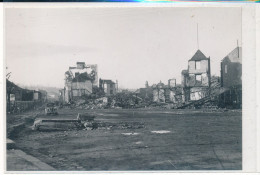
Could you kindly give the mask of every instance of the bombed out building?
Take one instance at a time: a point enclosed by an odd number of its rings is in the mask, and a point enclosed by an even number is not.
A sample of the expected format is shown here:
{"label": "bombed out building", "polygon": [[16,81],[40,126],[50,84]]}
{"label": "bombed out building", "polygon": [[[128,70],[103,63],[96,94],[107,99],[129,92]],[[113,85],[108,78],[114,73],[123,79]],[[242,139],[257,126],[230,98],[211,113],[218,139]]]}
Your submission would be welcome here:
{"label": "bombed out building", "polygon": [[118,82],[116,82],[116,83],[111,80],[109,80],[99,79],[99,88],[104,91],[105,95],[112,95],[116,93],[118,88]]}
{"label": "bombed out building", "polygon": [[85,62],[77,62],[77,66],[75,67],[69,67],[69,70],[65,72],[65,85],[64,89],[60,91],[62,99],[62,101],[67,102],[72,101],[70,100],[75,100],[81,96],[91,94],[92,92],[93,87],[96,86],[98,87],[98,76],[97,65],[95,64],[90,65],[86,65]]}
{"label": "bombed out building", "polygon": [[170,79],[169,81],[168,79],[168,84],[166,85],[161,82],[152,86],[153,92],[153,101],[156,102],[164,102],[162,103],[169,102],[176,102],[175,98],[176,90],[176,79]]}
{"label": "bombed out building", "polygon": [[221,104],[224,106],[229,106],[235,108],[241,108],[242,104],[242,48],[240,47],[236,47],[235,49],[231,51],[228,55],[223,58],[221,62],[221,87],[225,89],[225,92],[221,94]]}
{"label": "bombed out building", "polygon": [[148,81],[146,81],[145,86],[144,88],[140,88],[135,91],[135,92],[137,95],[139,97],[147,101],[151,101],[153,98],[153,90],[151,86],[149,86]]}
{"label": "bombed out building", "polygon": [[98,79],[98,66],[95,64],[90,64],[86,65],[85,62],[77,62],[77,66],[75,67],[69,67],[69,70],[65,72],[65,88],[60,90],[60,95],[59,99],[61,103],[67,103],[71,101],[77,100],[83,96],[85,95],[89,95],[94,93],[98,90],[99,91],[103,91],[106,96],[112,95],[116,93],[117,92],[118,82],[116,82],[116,83],[111,80]]}
{"label": "bombed out building", "polygon": [[165,84],[160,81],[158,84],[154,84],[151,86],[149,86],[147,81],[146,80],[145,88],[139,88],[136,92],[135,90],[136,95],[144,100],[157,103],[168,103],[177,104],[182,103],[181,86],[176,84],[176,79],[173,78],[168,80],[168,84]]}
{"label": "bombed out building", "polygon": [[182,79],[183,93],[182,91],[183,97],[183,101],[186,102],[191,101],[195,101],[203,98],[209,95],[210,87],[211,76],[210,67],[210,57],[207,58],[200,50],[197,50],[197,51],[194,55],[188,62],[188,69],[182,71]]}

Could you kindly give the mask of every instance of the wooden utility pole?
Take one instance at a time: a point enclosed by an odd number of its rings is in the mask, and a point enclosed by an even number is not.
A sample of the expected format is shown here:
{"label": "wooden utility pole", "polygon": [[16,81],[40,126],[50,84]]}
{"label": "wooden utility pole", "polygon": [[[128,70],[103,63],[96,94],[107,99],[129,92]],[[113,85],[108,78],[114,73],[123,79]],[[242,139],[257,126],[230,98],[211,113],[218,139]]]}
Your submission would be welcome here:
{"label": "wooden utility pole", "polygon": [[198,26],[198,22],[197,25],[197,45],[199,51],[199,37]]}

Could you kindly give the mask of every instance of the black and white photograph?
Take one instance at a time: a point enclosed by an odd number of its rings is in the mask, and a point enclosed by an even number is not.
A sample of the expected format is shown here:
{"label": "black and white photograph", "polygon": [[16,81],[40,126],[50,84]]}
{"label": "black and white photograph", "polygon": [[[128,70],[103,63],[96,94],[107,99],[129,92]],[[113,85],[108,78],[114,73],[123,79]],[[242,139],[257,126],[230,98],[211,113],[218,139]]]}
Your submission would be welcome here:
{"label": "black and white photograph", "polygon": [[4,11],[4,35],[6,98],[6,171],[112,171],[144,171],[237,170],[242,170],[242,99],[242,52],[242,7],[111,7],[107,6],[101,7],[66,7],[52,6],[7,7]]}

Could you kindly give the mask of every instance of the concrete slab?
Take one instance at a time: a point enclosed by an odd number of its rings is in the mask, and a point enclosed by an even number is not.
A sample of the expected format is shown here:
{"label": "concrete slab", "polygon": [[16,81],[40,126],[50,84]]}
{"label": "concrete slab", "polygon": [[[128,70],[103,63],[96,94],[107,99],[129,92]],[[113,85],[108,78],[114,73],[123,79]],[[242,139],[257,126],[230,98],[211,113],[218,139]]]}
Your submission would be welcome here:
{"label": "concrete slab", "polygon": [[32,156],[31,156],[20,150],[17,150],[13,149],[11,150],[7,150],[7,171],[54,171],[55,169],[47,164]]}

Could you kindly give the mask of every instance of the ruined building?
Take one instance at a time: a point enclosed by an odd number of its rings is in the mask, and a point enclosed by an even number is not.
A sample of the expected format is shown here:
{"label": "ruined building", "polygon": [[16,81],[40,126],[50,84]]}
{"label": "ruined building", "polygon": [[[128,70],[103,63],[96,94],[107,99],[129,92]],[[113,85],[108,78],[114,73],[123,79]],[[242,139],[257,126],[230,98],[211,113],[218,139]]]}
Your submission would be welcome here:
{"label": "ruined building", "polygon": [[152,101],[153,97],[153,90],[151,86],[149,86],[148,81],[146,81],[145,86],[144,88],[140,88],[135,91],[136,95],[141,98],[145,100],[146,101]]}
{"label": "ruined building", "polygon": [[64,89],[59,93],[61,93],[62,101],[68,102],[72,100],[74,100],[84,95],[87,95],[92,93],[92,89],[94,86],[98,87],[98,78],[97,65],[86,65],[85,62],[77,62],[77,66],[75,67],[69,67],[69,70],[65,72],[65,85]]}
{"label": "ruined building", "polygon": [[118,88],[118,82],[116,83],[111,80],[109,80],[99,79],[99,88],[103,90],[106,96],[107,95],[112,95],[116,93]]}
{"label": "ruined building", "polygon": [[227,56],[222,59],[221,64],[221,87],[225,88],[225,93],[221,94],[221,103],[226,106],[230,106],[238,108],[241,108],[242,102],[242,49],[241,47],[237,47],[232,51],[227,55]]}
{"label": "ruined building", "polygon": [[178,92],[178,87],[176,85],[176,79],[169,79],[168,81],[168,85],[166,85],[161,82],[152,86],[153,92],[153,102],[171,103],[179,103],[181,100],[180,92]]}
{"label": "ruined building", "polygon": [[210,93],[210,79],[211,75],[210,68],[210,57],[207,58],[200,50],[197,50],[197,51],[194,55],[188,62],[188,69],[182,71],[182,75],[183,97],[183,101],[187,102],[188,101],[193,101],[201,99],[209,95]]}

